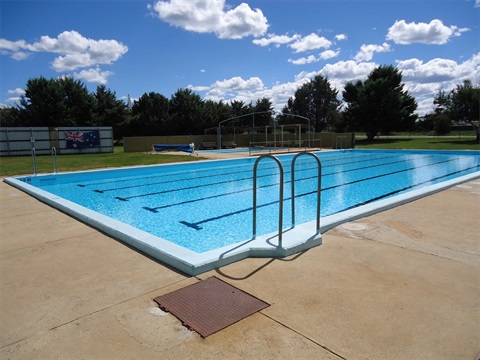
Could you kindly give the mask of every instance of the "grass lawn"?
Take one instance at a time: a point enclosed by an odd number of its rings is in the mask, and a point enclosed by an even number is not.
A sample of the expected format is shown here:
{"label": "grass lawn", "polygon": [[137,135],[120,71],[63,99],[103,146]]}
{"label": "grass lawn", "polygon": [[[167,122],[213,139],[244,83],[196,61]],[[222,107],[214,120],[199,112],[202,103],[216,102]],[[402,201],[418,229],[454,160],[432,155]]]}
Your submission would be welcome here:
{"label": "grass lawn", "polygon": [[[149,165],[176,162],[201,160],[201,157],[186,155],[171,155],[165,154],[157,155],[145,153],[123,153],[123,147],[114,147],[114,153],[89,154],[67,155],[58,155],[57,158],[59,171],[63,172],[81,170],[85,170],[99,168],[106,168],[130,166],[141,165]],[[0,176],[4,177],[25,174],[32,174],[33,169],[31,156],[15,156],[11,157],[0,157]],[[37,173],[52,173],[52,159],[50,155],[37,155]]]}
{"label": "grass lawn", "polygon": [[[101,168],[109,168],[140,165],[149,165],[176,162],[203,160],[201,157],[186,155],[170,155],[166,154],[156,155],[145,153],[123,153],[123,147],[115,147],[114,153],[94,154],[64,155],[57,155],[59,171],[63,172]],[[371,141],[361,139],[356,141],[356,148],[387,149],[427,149],[450,150],[480,150],[480,144],[471,137],[467,138],[455,137],[413,137],[409,138],[382,138]],[[31,156],[17,156],[13,157],[0,157],[0,177],[28,174],[32,174],[32,160]],[[52,173],[52,159],[50,155],[37,156],[37,173]]]}
{"label": "grass lawn", "polygon": [[424,149],[447,150],[480,150],[480,145],[474,138],[444,137],[414,137],[410,138],[386,138],[374,139],[372,142],[366,139],[356,140],[356,148],[383,149]]}

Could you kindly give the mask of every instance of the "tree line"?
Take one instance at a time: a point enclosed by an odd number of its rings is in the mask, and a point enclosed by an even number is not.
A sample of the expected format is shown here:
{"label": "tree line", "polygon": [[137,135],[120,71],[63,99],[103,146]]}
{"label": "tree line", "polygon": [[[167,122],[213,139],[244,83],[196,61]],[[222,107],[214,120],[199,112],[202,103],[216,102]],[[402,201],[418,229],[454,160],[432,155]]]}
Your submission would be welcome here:
{"label": "tree line", "polygon": [[216,127],[224,120],[234,118],[228,125],[243,126],[257,126],[272,125],[275,120],[279,124],[302,123],[311,125],[311,129],[318,132],[326,130],[340,132],[346,131],[365,132],[370,140],[379,134],[388,134],[394,131],[412,131],[421,126],[439,130],[440,119],[478,120],[479,90],[468,81],[454,89],[451,93],[439,92],[435,98],[436,112],[420,123],[415,114],[417,103],[404,87],[401,73],[392,66],[379,66],[372,71],[365,81],[347,82],[342,93],[343,103],[338,99],[338,92],[325,77],[318,75],[297,89],[280,113],[275,113],[270,98],[260,98],[254,104],[236,100],[229,102],[205,100],[189,89],[179,89],[169,98],[155,92],[145,93],[131,104],[118,99],[115,93],[103,85],[98,86],[91,94],[83,83],[70,77],[51,79],[41,77],[28,80],[24,94],[17,105],[0,109],[1,126],[22,126],[26,127],[43,126],[113,126],[115,140],[127,136],[204,134],[205,129]]}

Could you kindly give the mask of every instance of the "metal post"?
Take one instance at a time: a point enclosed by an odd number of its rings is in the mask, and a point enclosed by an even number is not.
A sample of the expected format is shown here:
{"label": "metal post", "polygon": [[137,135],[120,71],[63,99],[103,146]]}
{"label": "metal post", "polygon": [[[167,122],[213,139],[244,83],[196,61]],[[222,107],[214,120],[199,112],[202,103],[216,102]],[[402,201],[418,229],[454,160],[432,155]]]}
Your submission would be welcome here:
{"label": "metal post", "polygon": [[317,234],[320,230],[320,215],[321,193],[321,162],[317,155],[313,153],[305,152],[303,153],[299,153],[293,158],[291,166],[291,196],[292,218],[292,228],[296,227],[295,226],[295,164],[298,157],[305,155],[312,156],[316,161],[318,166],[317,181],[317,207],[316,222],[316,226]]}
{"label": "metal post", "polygon": [[279,219],[278,242],[278,246],[282,248],[283,222],[283,216],[284,180],[284,172],[283,167],[280,161],[276,157],[272,155],[267,154],[259,157],[256,161],[254,165],[253,174],[253,238],[256,239],[257,209],[257,168],[260,161],[265,158],[271,158],[276,162],[279,167],[280,175],[279,203]]}
{"label": "metal post", "polygon": [[33,171],[33,175],[37,176],[37,167],[36,156],[35,143],[35,139],[33,129],[32,127],[31,132],[31,136],[30,140],[32,145],[32,161]]}
{"label": "metal post", "polygon": [[51,152],[52,159],[52,163],[53,173],[57,174],[58,172],[58,164],[56,154],[56,148],[54,147],[52,147]]}

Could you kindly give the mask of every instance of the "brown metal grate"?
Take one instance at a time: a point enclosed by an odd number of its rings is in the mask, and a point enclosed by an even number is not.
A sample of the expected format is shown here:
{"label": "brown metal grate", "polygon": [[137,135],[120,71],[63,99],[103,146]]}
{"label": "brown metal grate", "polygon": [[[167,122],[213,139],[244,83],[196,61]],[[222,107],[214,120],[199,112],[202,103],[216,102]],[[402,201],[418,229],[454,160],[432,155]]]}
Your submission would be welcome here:
{"label": "brown metal grate", "polygon": [[245,292],[215,277],[211,278],[161,296],[155,298],[154,301],[159,305],[162,310],[170,312],[180,320],[186,327],[199,333],[202,337],[206,337],[235,323],[269,306],[270,305]]}

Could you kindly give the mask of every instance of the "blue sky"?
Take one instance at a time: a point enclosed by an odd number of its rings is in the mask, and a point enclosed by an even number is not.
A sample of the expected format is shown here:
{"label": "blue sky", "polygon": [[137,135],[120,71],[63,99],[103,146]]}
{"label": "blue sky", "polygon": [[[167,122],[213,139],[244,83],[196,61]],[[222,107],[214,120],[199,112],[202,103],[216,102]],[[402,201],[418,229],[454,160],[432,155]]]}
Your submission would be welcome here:
{"label": "blue sky", "polygon": [[23,92],[29,78],[71,76],[82,81],[92,93],[99,84],[104,84],[121,99],[136,99],[146,92],[158,92],[169,98],[178,89],[190,88],[205,99],[229,101],[235,99],[248,103],[264,97],[270,98],[279,111],[300,85],[319,74],[327,78],[340,94],[346,81],[364,80],[373,69],[380,65],[393,65],[402,71],[404,84],[420,105],[416,111],[421,115],[432,111],[434,95],[440,90],[449,91],[466,79],[471,79],[477,87],[480,83],[480,0],[183,0],[146,1],[142,0],[61,0],[46,1],[0,0],[0,106],[13,106]]}

